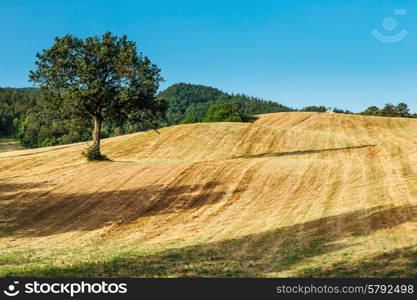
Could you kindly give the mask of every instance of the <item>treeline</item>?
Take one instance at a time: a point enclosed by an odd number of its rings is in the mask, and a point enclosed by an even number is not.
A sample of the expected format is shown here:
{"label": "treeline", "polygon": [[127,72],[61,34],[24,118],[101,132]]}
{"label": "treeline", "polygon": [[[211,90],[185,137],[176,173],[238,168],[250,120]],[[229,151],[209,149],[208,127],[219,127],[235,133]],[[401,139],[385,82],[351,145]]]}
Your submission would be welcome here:
{"label": "treeline", "polygon": [[[381,109],[376,106],[371,106],[358,114],[362,115],[378,116],[387,117],[392,117],[413,118],[417,118],[417,113],[411,113],[407,104],[402,102],[395,105],[388,103]],[[337,108],[333,108],[322,106],[308,106],[301,109],[300,111],[311,112],[321,112],[332,111],[336,113],[351,114],[356,114],[351,111]]]}
{"label": "treeline", "polygon": [[208,107],[207,111],[202,119],[200,120],[193,116],[188,116],[181,119],[179,123],[182,124],[194,123],[201,122],[205,123],[212,122],[254,122],[256,119],[256,117],[252,115],[248,115],[241,112],[236,106],[229,104],[214,104]]}
{"label": "treeline", "polygon": [[345,110],[334,107],[334,108],[322,106],[308,106],[303,108],[299,111],[310,112],[322,112],[331,111],[337,113],[350,114],[354,114],[353,112],[349,110]]}
{"label": "treeline", "polygon": [[[38,89],[32,88],[17,89],[11,88],[0,88],[0,135],[13,135],[23,144],[29,147],[39,147],[78,142],[90,140],[92,125],[90,120],[77,119],[72,116],[66,116],[55,114],[49,109],[43,109],[47,106]],[[243,95],[229,95],[215,88],[199,85],[180,83],[174,85],[159,93],[158,98],[166,99],[169,103],[166,117],[158,121],[161,127],[184,123],[207,122],[221,121],[232,122],[249,122],[254,120],[253,115],[257,114],[288,111],[293,109],[277,103]],[[151,129],[150,125],[129,122],[121,127],[103,123],[102,137],[107,137]]]}
{"label": "treeline", "polygon": [[19,126],[20,117],[22,114],[35,105],[37,96],[36,89],[28,88],[16,89],[6,88],[2,88],[0,91],[0,135],[10,135],[14,133],[14,129]]}
{"label": "treeline", "polygon": [[173,125],[181,123],[189,123],[202,122],[210,107],[214,105],[232,105],[243,115],[249,116],[257,114],[280,112],[293,111],[291,108],[272,101],[266,101],[261,99],[240,94],[232,95],[225,93],[218,89],[206,86],[182,83],[178,83],[171,86],[165,90],[159,93],[158,97],[168,100],[169,104],[165,122],[165,125]]}
{"label": "treeline", "polygon": [[371,106],[359,114],[366,115],[374,116],[393,117],[413,118],[417,118],[417,114],[415,113],[410,113],[410,111],[407,104],[402,102],[395,105],[394,105],[390,103],[387,104],[381,109],[376,106]]}
{"label": "treeline", "polygon": [[[45,101],[40,94],[39,90],[34,88],[23,88],[19,89],[11,88],[0,88],[0,136],[12,135],[27,147],[40,147],[72,143],[89,140],[91,137],[92,124],[90,120],[83,119],[68,115],[56,114],[49,109],[45,109]],[[144,130],[150,128],[146,124],[128,123],[122,127],[116,127],[105,123],[103,127],[102,136],[105,137]]]}
{"label": "treeline", "polygon": [[77,142],[88,138],[83,139],[83,134],[88,132],[83,128],[85,124],[81,123],[77,120],[63,118],[59,118],[52,113],[44,110],[42,100],[38,89],[32,88],[15,89],[13,88],[0,88],[0,135],[13,135],[23,144],[29,147],[38,147]]}

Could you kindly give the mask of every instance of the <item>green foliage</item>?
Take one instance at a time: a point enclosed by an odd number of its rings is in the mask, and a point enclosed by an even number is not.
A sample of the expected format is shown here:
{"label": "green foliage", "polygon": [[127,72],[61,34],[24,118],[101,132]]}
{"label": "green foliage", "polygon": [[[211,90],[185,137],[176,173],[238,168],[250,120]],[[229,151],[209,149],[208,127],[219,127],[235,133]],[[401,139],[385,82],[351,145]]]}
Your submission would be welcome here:
{"label": "green foliage", "polygon": [[399,117],[412,118],[416,118],[417,116],[416,114],[411,114],[409,110],[408,105],[402,102],[396,105],[396,106],[390,103],[386,104],[384,108],[380,109],[376,106],[372,106],[368,107],[365,111],[361,112],[362,115],[382,116],[387,117]]}
{"label": "green foliage", "polygon": [[82,155],[89,161],[102,161],[109,160],[105,155],[101,154],[100,150],[101,149],[94,144],[89,146],[88,145],[87,149],[82,152]]}
{"label": "green foliage", "polygon": [[128,41],[126,36],[118,37],[108,32],[100,37],[95,36],[82,39],[69,35],[56,39],[52,47],[37,54],[36,70],[30,72],[30,80],[40,87],[42,96],[45,100],[43,105],[45,110],[63,118],[68,117],[82,121],[90,120],[94,123],[93,140],[96,147],[100,148],[101,128],[104,120],[107,124],[116,124],[121,126],[129,120],[144,122],[153,127],[157,128],[157,121],[164,115],[167,105],[163,99],[156,100],[156,93],[162,80],[159,69],[148,58],[138,54],[136,45],[133,41]]}
{"label": "green foliage", "polygon": [[165,120],[165,125],[172,125],[180,123],[188,123],[201,122],[210,106],[214,104],[226,104],[235,106],[241,114],[252,115],[277,112],[292,111],[292,109],[275,102],[262,100],[254,97],[249,97],[241,94],[231,95],[223,92],[216,88],[200,85],[182,83],[178,83],[171,86],[165,90],[159,93],[158,98],[166,99],[169,103],[168,109]]}
{"label": "green foliage", "polygon": [[332,111],[336,113],[349,114],[354,114],[352,111],[348,110],[340,109],[335,107]]}
{"label": "green foliage", "polygon": [[[89,119],[80,118],[69,113],[65,114],[57,114],[52,110],[48,108],[48,104],[37,88],[0,88],[0,120],[5,119],[0,127],[0,136],[7,136],[12,135],[27,147],[39,147],[73,143],[83,141],[88,141],[91,137],[92,123]],[[147,123],[143,120],[140,122],[130,118],[127,122],[121,125],[108,122],[104,120],[101,136],[105,137],[147,130],[154,128],[154,125]]]}
{"label": "green foliage", "polygon": [[255,120],[255,118],[241,113],[236,106],[228,104],[215,104],[210,106],[207,112],[202,121],[205,122],[250,122]]}
{"label": "green foliage", "polygon": [[14,133],[14,123],[20,116],[24,112],[28,109],[32,107],[35,101],[34,89],[20,89],[4,88],[0,88],[0,136],[10,135]]}
{"label": "green foliage", "polygon": [[399,103],[395,108],[396,115],[400,117],[410,117],[410,112],[407,104],[405,103]]}
{"label": "green foliage", "polygon": [[384,108],[380,111],[380,115],[382,116],[391,117],[395,117],[397,116],[396,111],[396,109],[394,105],[392,104],[386,104]]}
{"label": "green foliage", "polygon": [[50,111],[43,109],[44,99],[41,97],[38,89],[27,88],[23,89],[0,88],[0,107],[7,107],[7,111],[3,110],[4,115],[1,117],[8,120],[5,128],[1,130],[0,135],[5,135],[12,134],[23,144],[29,147],[36,147],[70,143],[87,140],[89,135],[88,130],[91,126],[90,122],[83,122],[74,118],[60,117]]}
{"label": "green foliage", "polygon": [[301,109],[301,111],[312,112],[326,112],[327,110],[328,109],[324,106],[308,106]]}
{"label": "green foliage", "polygon": [[376,106],[372,106],[368,107],[365,111],[364,110],[361,114],[365,115],[378,116],[380,115],[380,109]]}
{"label": "green foliage", "polygon": [[185,124],[198,123],[200,120],[195,116],[189,115],[180,120],[179,124]]}

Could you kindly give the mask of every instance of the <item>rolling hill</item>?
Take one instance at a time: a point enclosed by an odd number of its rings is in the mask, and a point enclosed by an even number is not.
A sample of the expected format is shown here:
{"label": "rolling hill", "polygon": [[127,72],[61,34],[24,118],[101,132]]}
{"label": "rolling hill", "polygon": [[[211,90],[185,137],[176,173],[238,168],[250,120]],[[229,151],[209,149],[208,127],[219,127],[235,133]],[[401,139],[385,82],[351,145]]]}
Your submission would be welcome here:
{"label": "rolling hill", "polygon": [[[27,147],[33,148],[74,143],[89,140],[92,123],[89,119],[82,120],[72,115],[58,115],[45,108],[39,88],[0,88],[0,136],[13,136]],[[194,123],[202,120],[209,108],[215,104],[225,104],[235,106],[241,114],[250,115],[289,111],[294,110],[276,102],[264,100],[239,94],[235,95],[226,93],[218,89],[208,86],[183,83],[176,83],[158,93],[156,98],[166,100],[168,104],[166,115],[159,119],[159,127],[165,127],[185,123]],[[131,120],[122,126],[104,121],[102,134],[107,137],[147,130],[153,128],[148,122],[141,123],[136,120]]]}
{"label": "rolling hill", "polygon": [[241,113],[249,115],[293,111],[293,109],[273,101],[269,101],[240,94],[235,95],[226,93],[216,88],[202,85],[185,83],[176,83],[162,91],[156,97],[167,100],[169,104],[165,119],[161,121],[163,124],[174,125],[181,123],[185,119],[191,119],[201,121],[210,106],[214,104],[225,104],[232,105],[238,108]]}
{"label": "rolling hill", "polygon": [[113,161],[89,163],[82,158],[83,143],[0,153],[0,276],[126,276],[147,277],[210,276],[259,277],[305,276],[321,277],[348,276],[417,276],[417,119],[386,118],[328,113],[285,112],[260,115],[255,123],[200,123],[174,126],[152,131],[104,139],[102,151]]}

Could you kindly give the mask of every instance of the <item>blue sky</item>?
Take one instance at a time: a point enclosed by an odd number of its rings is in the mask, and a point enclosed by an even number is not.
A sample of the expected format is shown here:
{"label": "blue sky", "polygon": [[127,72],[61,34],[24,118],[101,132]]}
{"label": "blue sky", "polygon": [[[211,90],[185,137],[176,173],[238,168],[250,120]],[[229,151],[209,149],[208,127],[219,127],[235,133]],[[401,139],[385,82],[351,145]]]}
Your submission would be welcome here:
{"label": "blue sky", "polygon": [[[323,105],[360,111],[371,105],[382,106],[386,103],[404,101],[408,103],[413,111],[417,111],[417,1],[385,0],[328,0],[214,1],[183,0],[169,1],[104,1],[0,0],[0,86],[22,87],[31,85],[28,81],[28,71],[34,67],[35,52],[51,46],[54,37],[69,33],[82,37],[101,34],[108,30],[116,34],[127,34],[130,39],[136,41],[140,50],[162,69],[162,74],[165,79],[162,89],[176,82],[186,82],[214,86],[227,92],[242,93],[276,101],[297,108],[309,105]],[[374,30],[389,37],[395,36],[405,30],[409,33],[401,40],[395,43],[387,43],[379,40],[370,33]]]}

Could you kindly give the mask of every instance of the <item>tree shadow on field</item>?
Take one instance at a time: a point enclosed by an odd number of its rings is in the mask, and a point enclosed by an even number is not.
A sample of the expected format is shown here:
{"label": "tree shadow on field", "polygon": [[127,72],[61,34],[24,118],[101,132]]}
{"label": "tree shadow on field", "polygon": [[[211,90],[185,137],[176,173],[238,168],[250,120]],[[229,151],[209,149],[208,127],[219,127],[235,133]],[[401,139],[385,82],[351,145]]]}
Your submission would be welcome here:
{"label": "tree shadow on field", "polygon": [[[78,146],[85,142],[78,142],[80,143],[76,143],[68,145],[62,145],[47,147],[46,149],[40,148],[35,148],[34,151],[27,153],[21,153],[13,155],[9,155],[3,158],[4,159],[15,157],[30,156],[47,153],[47,152],[58,151],[64,149],[73,147]],[[29,149],[21,149],[24,150],[31,150]],[[48,149],[52,147],[54,148],[50,149]]]}
{"label": "tree shadow on field", "polygon": [[19,183],[13,182],[6,178],[7,179],[1,179],[0,184],[0,201],[9,200],[13,200],[19,195],[23,194],[27,192],[31,193],[30,190],[41,187],[53,186],[49,182],[45,181],[34,183],[27,182],[23,183]]}
{"label": "tree shadow on field", "polygon": [[303,155],[320,153],[327,152],[339,151],[348,150],[352,150],[364,148],[373,147],[377,145],[371,144],[368,145],[364,145],[345,147],[340,148],[318,149],[305,150],[293,151],[286,152],[266,153],[255,154],[236,156],[232,157],[232,159],[242,159],[240,158],[247,159],[255,158],[270,157],[288,156],[295,155]]}
{"label": "tree shadow on field", "polygon": [[415,245],[401,248],[386,252],[363,259],[355,261],[344,261],[335,263],[328,267],[312,268],[305,269],[298,272],[297,276],[302,277],[313,277],[318,274],[322,277],[385,277],[392,277],[396,278],[403,277],[409,277],[417,278],[417,244]]}
{"label": "tree shadow on field", "polygon": [[[380,206],[323,218],[299,224],[295,224],[256,234],[252,234],[237,238],[182,248],[166,250],[148,255],[138,252],[122,252],[117,254],[111,259],[95,263],[81,262],[68,267],[56,266],[51,266],[22,271],[13,271],[7,276],[54,276],[89,277],[228,277],[261,277],[292,269],[304,260],[352,246],[352,242],[349,238],[369,235],[379,230],[392,228],[407,222],[417,222],[417,205],[406,205],[397,207],[386,207]],[[377,276],[390,276],[385,272],[370,272],[369,268],[363,268],[359,265],[352,268],[350,273],[345,273],[319,267],[313,270],[306,270],[298,276],[316,277]],[[393,269],[398,263],[396,259],[400,259],[400,254],[395,252],[381,255],[387,255],[385,270]],[[406,263],[410,263],[413,259],[417,258],[417,252],[412,248],[403,250]],[[381,256],[369,257],[371,264],[380,261]],[[354,266],[355,261],[348,261]]]}
{"label": "tree shadow on field", "polygon": [[[86,231],[98,229],[111,224],[121,225],[130,223],[140,218],[148,216],[173,213],[214,204],[224,199],[225,192],[220,189],[216,189],[219,183],[215,182],[209,182],[205,184],[173,186],[154,185],[135,189],[112,191],[100,191],[92,193],[72,193],[36,192],[27,191],[23,193],[11,194],[6,193],[0,194],[0,200],[11,200],[9,201],[0,201],[0,232],[12,232],[16,236],[41,236],[72,231]],[[12,191],[20,186],[8,185]],[[240,189],[233,192],[239,193]],[[8,191],[4,187],[3,192]]]}

